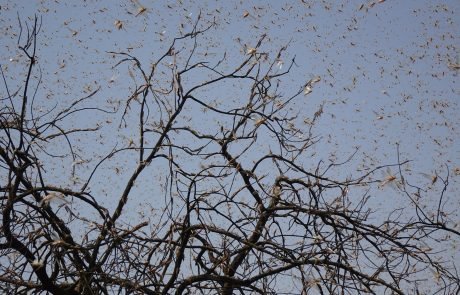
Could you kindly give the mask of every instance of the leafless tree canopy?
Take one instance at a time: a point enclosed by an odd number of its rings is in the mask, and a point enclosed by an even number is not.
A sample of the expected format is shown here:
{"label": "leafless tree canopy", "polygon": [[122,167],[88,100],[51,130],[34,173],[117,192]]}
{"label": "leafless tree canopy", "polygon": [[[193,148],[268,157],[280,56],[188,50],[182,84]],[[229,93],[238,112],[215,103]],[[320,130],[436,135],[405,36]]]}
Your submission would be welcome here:
{"label": "leafless tree canopy", "polygon": [[[9,294],[237,294],[416,294],[423,288],[434,294],[454,294],[460,292],[459,275],[453,262],[440,256],[451,240],[458,240],[460,233],[444,205],[447,198],[457,197],[445,194],[449,179],[448,171],[432,180],[442,187],[439,195],[428,195],[428,191],[407,182],[404,177],[405,159],[362,172],[359,176],[341,177],[353,155],[331,164],[316,160],[309,151],[320,140],[313,132],[322,112],[320,107],[308,122],[301,122],[296,107],[308,104],[307,97],[321,78],[315,76],[296,89],[285,89],[283,79],[296,64],[294,57],[281,71],[277,64],[281,57],[288,60],[289,46],[274,52],[264,52],[265,36],[259,37],[237,64],[229,64],[225,53],[216,64],[195,53],[199,50],[201,35],[210,33],[213,23],[203,24],[199,17],[192,31],[174,40],[167,52],[159,54],[153,64],[145,64],[127,52],[109,52],[117,61],[113,65],[126,71],[127,80],[132,80],[132,91],[119,107],[88,107],[86,103],[99,94],[97,90],[74,100],[72,104],[59,111],[50,106],[44,114],[35,114],[34,103],[43,99],[39,88],[47,81],[42,81],[37,42],[42,29],[40,19],[19,25],[18,45],[27,60],[26,72],[20,77],[10,77],[2,70],[3,85],[0,116],[1,134],[0,144],[1,184],[0,289]],[[70,160],[75,166],[61,168],[72,170],[82,162],[78,144],[74,139],[89,133],[97,134],[102,126],[80,127],[69,123],[73,116],[86,113],[112,115],[119,120],[119,131],[137,129],[137,138],[117,146],[101,159],[87,163],[90,168],[81,181],[64,186],[48,167]],[[369,204],[371,189],[386,189],[404,199],[404,206],[383,214]],[[120,175],[102,168],[125,155],[135,155],[137,160],[129,175]],[[111,182],[124,183],[122,193],[110,196],[112,204],[106,204],[90,189],[96,182],[110,190]],[[138,216],[126,207],[136,199],[138,190],[148,195],[145,205],[155,209],[151,216]],[[235,92],[214,98],[212,89],[235,87]],[[420,198],[436,199],[436,209],[420,205]],[[20,88],[14,90],[8,86],[11,79],[25,79]],[[390,167],[395,172],[380,180],[376,172]],[[64,156],[55,154],[57,144],[67,151]]]}

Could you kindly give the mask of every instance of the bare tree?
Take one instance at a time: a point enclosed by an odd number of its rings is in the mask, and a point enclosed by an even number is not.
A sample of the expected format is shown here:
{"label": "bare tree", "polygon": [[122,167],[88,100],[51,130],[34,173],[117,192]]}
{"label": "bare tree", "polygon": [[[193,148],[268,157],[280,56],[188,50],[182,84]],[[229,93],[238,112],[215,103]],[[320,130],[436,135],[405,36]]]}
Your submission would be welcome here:
{"label": "bare tree", "polygon": [[[97,111],[105,114],[120,113],[104,107],[88,107],[84,104],[98,94],[97,90],[75,101],[64,110],[38,115],[34,113],[34,103],[40,99],[41,72],[37,60],[37,40],[42,25],[38,18],[31,24],[21,24],[18,45],[27,60],[27,70],[21,89],[9,89],[7,76],[2,72],[5,96],[1,108],[1,250],[0,285],[3,291],[22,295],[31,292],[45,294],[276,294],[284,292],[307,294],[417,294],[421,285],[438,294],[460,293],[459,275],[453,263],[439,258],[450,238],[458,240],[460,233],[444,206],[449,175],[437,175],[434,181],[443,188],[438,200],[436,208],[424,208],[418,201],[428,192],[405,181],[403,167],[408,161],[400,159],[397,164],[376,167],[360,175],[341,179],[336,177],[352,158],[327,165],[320,161],[314,162],[310,150],[318,141],[313,132],[323,107],[317,110],[307,124],[301,121],[295,108],[303,104],[320,78],[316,76],[294,90],[283,88],[283,79],[296,64],[293,58],[282,72],[277,63],[286,55],[287,46],[269,54],[263,50],[266,36],[262,36],[245,54],[239,64],[229,65],[225,54],[214,64],[197,54],[201,36],[208,33],[214,24],[205,25],[199,18],[191,32],[175,39],[167,51],[152,65],[146,65],[127,52],[110,52],[119,59],[117,67],[127,65],[135,88],[121,107],[120,130],[137,128],[137,139],[114,149],[97,162],[88,163],[92,168],[83,181],[67,185],[54,181],[54,175],[46,167],[69,159],[77,165],[81,162],[77,144],[72,139],[87,133],[96,134],[100,128],[70,127],[69,118],[76,114]],[[97,173],[120,154],[135,156],[138,160],[112,210],[90,191]],[[398,187],[390,192],[400,194],[406,205],[383,215],[368,203],[371,188],[383,188],[394,184]],[[149,200],[159,213],[148,217],[134,216],[126,207],[136,196],[136,184],[147,182],[155,187]],[[208,94],[210,89],[234,87],[235,91],[220,98]],[[56,144],[65,142],[69,151],[64,157],[52,153]],[[395,172],[382,179],[376,179],[376,172],[390,166]],[[127,219],[136,220],[136,224],[127,224]]]}

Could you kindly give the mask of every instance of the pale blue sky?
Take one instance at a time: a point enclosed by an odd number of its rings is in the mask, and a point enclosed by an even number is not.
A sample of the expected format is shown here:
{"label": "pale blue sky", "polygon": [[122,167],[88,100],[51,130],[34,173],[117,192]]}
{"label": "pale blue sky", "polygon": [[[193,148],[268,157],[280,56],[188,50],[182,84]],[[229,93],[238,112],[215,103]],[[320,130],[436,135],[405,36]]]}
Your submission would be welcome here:
{"label": "pale blue sky", "polygon": [[[458,60],[458,28],[460,3],[456,1],[418,1],[386,1],[370,7],[366,2],[360,11],[361,1],[317,1],[277,1],[270,4],[266,1],[182,1],[142,1],[138,3],[131,1],[35,1],[3,1],[0,9],[1,43],[1,63],[12,73],[19,70],[15,65],[19,59],[15,47],[18,29],[17,14],[22,20],[37,14],[43,18],[43,25],[39,40],[39,63],[43,72],[43,82],[38,95],[47,98],[38,100],[43,109],[55,104],[62,108],[70,101],[99,86],[101,90],[94,103],[103,103],[108,100],[125,100],[129,94],[128,83],[132,83],[126,68],[112,69],[118,60],[106,51],[128,51],[144,62],[150,62],[162,55],[172,38],[189,29],[201,10],[204,21],[215,19],[218,25],[201,39],[201,52],[208,51],[207,61],[218,60],[226,51],[230,64],[242,58],[244,45],[253,46],[259,36],[266,33],[269,41],[263,45],[263,51],[272,52],[289,42],[285,63],[295,55],[297,66],[285,82],[284,89],[297,88],[315,75],[323,77],[301,107],[304,117],[312,116],[319,104],[324,103],[324,113],[315,133],[323,137],[316,155],[327,162],[332,153],[344,159],[355,147],[361,148],[356,160],[364,161],[366,166],[396,162],[396,143],[400,144],[403,155],[412,160],[411,167],[414,172],[444,172],[446,162],[452,170],[460,165],[460,135],[458,74],[448,68],[448,64]],[[119,122],[119,117],[114,117],[115,124],[103,126],[109,135]],[[88,119],[76,118],[79,124],[94,124],[91,113]],[[106,150],[113,148],[113,138],[105,138]],[[145,12],[137,16],[140,5],[147,7]],[[453,177],[452,186],[458,186],[458,177]],[[123,27],[118,31],[115,21],[120,21]]]}
{"label": "pale blue sky", "polygon": [[[460,200],[458,196],[460,177],[453,172],[460,164],[460,134],[459,75],[447,66],[459,60],[460,1],[389,1],[370,6],[371,1],[92,1],[25,1],[0,1],[0,62],[10,76],[19,75],[20,57],[15,47],[18,29],[17,14],[24,20],[36,14],[42,17],[43,21],[39,50],[39,64],[43,72],[43,82],[38,93],[37,109],[57,105],[57,110],[66,107],[71,101],[100,86],[101,90],[88,105],[108,105],[107,100],[126,101],[133,83],[126,66],[113,69],[119,58],[112,58],[108,51],[128,51],[145,63],[152,62],[163,54],[173,38],[190,29],[200,11],[205,23],[215,19],[217,26],[200,38],[199,57],[215,63],[226,51],[229,65],[242,59],[245,52],[244,45],[253,46],[262,34],[267,34],[268,40],[261,49],[275,54],[276,50],[289,43],[283,62],[285,66],[296,55],[296,64],[291,75],[284,79],[281,92],[287,95],[315,76],[323,78],[302,103],[296,103],[294,111],[299,111],[301,118],[310,118],[317,110],[320,104],[324,104],[324,112],[315,130],[315,134],[322,137],[314,152],[313,162],[345,159],[358,147],[356,159],[347,170],[339,170],[338,176],[344,178],[358,168],[397,163],[395,144],[399,143],[403,158],[412,160],[409,166],[408,179],[426,185],[431,181],[419,173],[446,175],[446,163],[451,173],[449,195],[453,208],[458,208]],[[83,165],[78,172],[83,179],[99,153],[105,153],[135,137],[135,130],[122,130],[125,139],[112,137],[119,123],[121,113],[105,118],[93,112],[81,117],[75,117],[74,124],[88,126],[103,122],[102,139],[86,136],[78,139],[84,156],[93,162]],[[110,176],[110,187],[97,185],[105,180],[103,171],[114,171],[112,166],[103,168],[96,176],[94,190],[117,195],[124,184],[123,174]],[[129,174],[134,165],[131,156],[124,156],[114,161],[121,161],[122,170]],[[234,89],[215,89],[208,93],[209,98],[235,95]],[[71,162],[62,162],[57,176],[68,179]],[[385,205],[398,203],[397,195],[383,200],[376,200],[376,204]],[[11,89],[21,85],[20,79],[9,81]],[[146,11],[138,15],[140,5],[145,7]],[[195,109],[189,116],[201,116]],[[142,199],[132,207],[142,206]],[[0,94],[4,97],[5,93],[2,85]],[[63,147],[56,146],[58,153]]]}

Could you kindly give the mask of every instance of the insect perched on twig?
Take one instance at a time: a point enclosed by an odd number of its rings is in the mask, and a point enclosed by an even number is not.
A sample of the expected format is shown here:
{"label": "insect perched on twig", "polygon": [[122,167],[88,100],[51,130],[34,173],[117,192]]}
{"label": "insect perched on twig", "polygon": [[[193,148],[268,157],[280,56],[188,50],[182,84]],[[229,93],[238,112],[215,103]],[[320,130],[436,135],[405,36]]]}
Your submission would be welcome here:
{"label": "insect perched on twig", "polygon": [[53,193],[50,193],[44,197],[43,198],[40,202],[40,206],[43,207],[48,206],[51,202],[64,203],[68,204],[69,202],[70,201],[66,200],[62,194],[51,192]]}

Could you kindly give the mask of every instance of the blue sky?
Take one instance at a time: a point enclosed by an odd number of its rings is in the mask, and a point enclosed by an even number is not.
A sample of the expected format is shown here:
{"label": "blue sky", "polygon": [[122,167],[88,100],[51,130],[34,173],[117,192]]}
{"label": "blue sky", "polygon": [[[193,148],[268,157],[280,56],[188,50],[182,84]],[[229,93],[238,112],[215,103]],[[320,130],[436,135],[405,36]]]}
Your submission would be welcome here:
{"label": "blue sky", "polygon": [[[226,53],[228,67],[243,59],[247,48],[254,46],[261,34],[268,34],[261,50],[273,54],[288,43],[280,64],[285,67],[294,56],[296,64],[291,74],[283,79],[281,92],[287,95],[295,91],[313,77],[320,76],[321,80],[304,100],[294,104],[292,112],[299,114],[299,121],[311,119],[321,104],[325,110],[313,132],[322,139],[311,151],[313,162],[334,160],[343,161],[358,148],[357,155],[347,168],[337,171],[337,176],[344,178],[358,170],[397,162],[396,145],[400,147],[402,158],[412,160],[407,167],[407,179],[426,186],[436,172],[444,176],[448,169],[451,175],[449,192],[453,208],[459,208],[458,192],[460,176],[453,173],[460,165],[460,136],[459,75],[448,66],[459,61],[460,1],[455,1],[231,1],[143,1],[0,1],[0,63],[9,78],[21,74],[21,58],[16,48],[18,28],[17,16],[24,21],[37,13],[43,20],[38,57],[43,77],[36,106],[38,113],[55,106],[57,110],[65,108],[71,102],[100,87],[100,91],[87,105],[113,107],[113,102],[126,102],[133,84],[127,66],[114,67],[120,59],[108,51],[128,52],[147,64],[160,57],[169,46],[172,39],[190,30],[201,12],[202,25],[215,21],[217,25],[200,38],[197,56],[211,63],[216,62]],[[84,179],[98,158],[116,146],[125,145],[131,139],[136,139],[135,128],[118,129],[122,113],[105,117],[95,111],[81,116],[76,115],[67,125],[102,126],[100,136],[86,135],[75,139],[86,162],[78,167],[78,175]],[[123,172],[128,174],[134,167],[135,155],[123,155],[101,169],[94,178],[93,189],[107,195],[118,194],[124,184]],[[209,89],[208,100],[237,100],[245,93],[233,88]],[[56,177],[64,183],[70,183],[71,161],[64,161],[55,165]],[[384,207],[398,203],[398,195],[377,190],[374,194],[386,196],[374,202]],[[11,79],[8,84],[13,89],[21,85],[21,79]],[[131,208],[142,210],[144,199],[140,198]],[[191,119],[201,116],[200,110],[191,108]],[[110,173],[111,186],[104,186],[105,173]],[[207,76],[195,76],[189,83],[203,80]],[[117,175],[112,172],[117,164],[123,173]],[[63,146],[57,145],[55,153],[65,153]],[[218,118],[212,118],[207,123],[210,127]],[[135,120],[135,116],[128,116],[128,122]]]}
{"label": "blue sky", "polygon": [[[225,51],[230,65],[242,58],[246,46],[251,46],[263,34],[267,34],[267,41],[261,48],[272,53],[289,43],[283,62],[285,66],[294,55],[297,65],[284,83],[285,90],[296,89],[315,76],[321,76],[322,80],[299,107],[305,119],[311,117],[320,104],[324,104],[324,113],[315,131],[322,139],[314,156],[325,161],[332,157],[346,158],[355,148],[359,148],[356,165],[369,166],[396,162],[396,143],[400,144],[402,155],[411,161],[412,172],[445,173],[445,163],[452,170],[460,165],[458,74],[447,67],[458,60],[458,18],[460,5],[459,1],[386,1],[372,5],[358,1],[345,1],[341,4],[335,1],[279,1],[269,4],[265,1],[250,1],[242,3],[235,1],[151,1],[84,1],[36,1],[4,1],[1,5],[2,46],[1,63],[12,75],[21,68],[15,66],[20,58],[15,46],[18,32],[17,16],[24,20],[36,14],[42,17],[43,24],[40,36],[39,59],[44,81],[38,93],[43,98],[36,103],[43,110],[52,105],[63,108],[71,101],[101,86],[100,94],[93,100],[96,104],[126,99],[129,94],[126,90],[131,82],[126,67],[112,68],[119,61],[107,51],[126,51],[147,63],[162,55],[173,38],[190,29],[201,10],[203,23],[215,20],[218,26],[202,37],[200,50],[209,61],[218,60]],[[109,134],[119,123],[119,117],[105,119],[103,131]],[[89,114],[90,118],[75,118],[78,123],[93,124],[98,115]],[[109,136],[103,140],[108,151],[113,147],[114,139]],[[452,188],[458,186],[457,177],[452,176]],[[147,9],[137,16],[141,6]]]}

